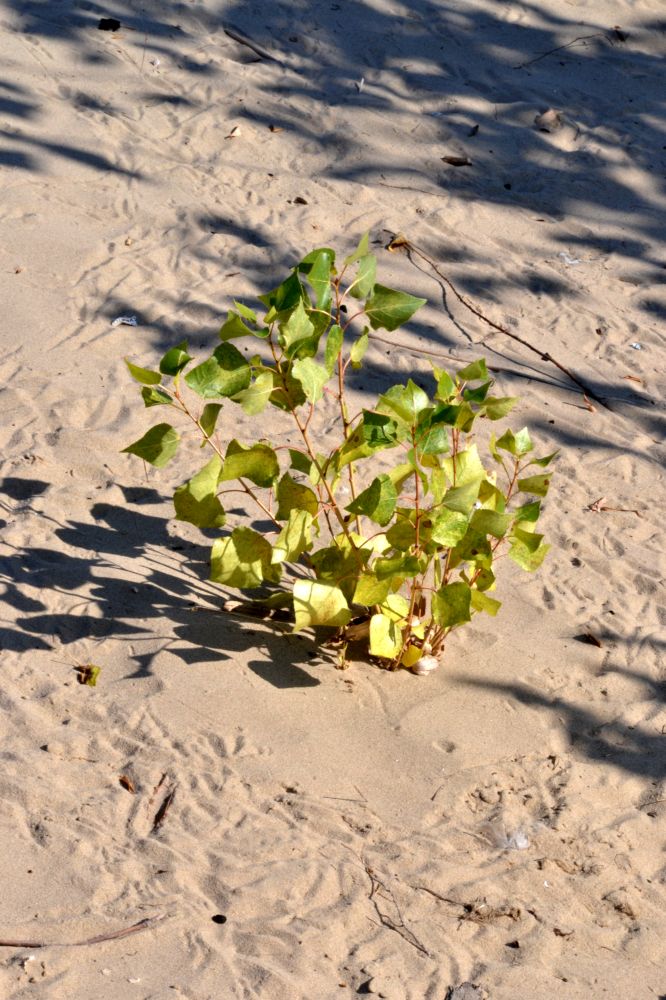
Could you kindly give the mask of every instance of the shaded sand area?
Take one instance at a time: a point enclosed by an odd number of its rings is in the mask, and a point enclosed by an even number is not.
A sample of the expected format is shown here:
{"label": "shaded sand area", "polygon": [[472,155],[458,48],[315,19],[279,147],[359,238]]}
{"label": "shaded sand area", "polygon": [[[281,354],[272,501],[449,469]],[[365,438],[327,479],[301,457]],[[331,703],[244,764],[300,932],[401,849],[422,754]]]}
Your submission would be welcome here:
{"label": "shaded sand area", "polygon": [[[72,948],[1,947],[0,990],[2,997],[91,1000],[292,1000],[373,994],[394,1000],[439,1000],[465,980],[495,1000],[624,997],[640,1000],[666,995],[663,522],[666,94],[664,11],[661,0],[452,0],[353,0],[277,3],[206,0],[85,3],[72,0],[0,0],[1,603],[0,940],[33,943],[82,941],[152,920],[125,938]],[[119,450],[150,426],[121,358],[144,364],[185,336],[195,349],[210,348],[232,296],[249,301],[315,245],[330,245],[347,254],[367,229],[379,254],[381,280],[429,300],[393,348],[376,340],[353,398],[362,406],[390,383],[428,374],[428,349],[460,364],[483,354],[497,370],[499,393],[522,396],[512,425],[529,424],[542,453],[561,448],[543,527],[554,549],[536,577],[506,571],[500,618],[469,626],[449,643],[446,665],[428,679],[360,664],[338,673],[302,634],[285,638],[222,613],[223,592],[206,582],[208,541],[198,530],[170,520],[170,491],[191,469],[148,470]],[[399,230],[415,241],[485,313],[574,370],[604,402],[589,407],[561,372],[469,315],[426,269],[382,248]],[[253,423],[231,404],[224,411],[229,436],[252,441]],[[96,688],[76,683],[76,665],[101,666]],[[534,119],[551,108],[558,128],[541,131]],[[288,442],[290,429],[273,416],[276,443]],[[99,31],[99,17],[116,17],[121,30]],[[120,315],[136,315],[137,327],[110,325]]]}

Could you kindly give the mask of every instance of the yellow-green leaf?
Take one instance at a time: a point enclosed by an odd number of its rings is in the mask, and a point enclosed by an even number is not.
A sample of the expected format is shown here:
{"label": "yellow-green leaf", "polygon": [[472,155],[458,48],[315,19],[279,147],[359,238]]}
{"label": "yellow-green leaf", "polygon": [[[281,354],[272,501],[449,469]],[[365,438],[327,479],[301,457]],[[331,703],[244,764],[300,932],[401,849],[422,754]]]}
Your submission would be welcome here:
{"label": "yellow-green leaf", "polygon": [[260,586],[265,581],[277,583],[280,578],[282,568],[278,565],[271,565],[272,547],[269,541],[252,529],[244,527],[234,529],[230,536],[216,540],[213,545],[211,555],[211,569],[210,580],[240,589],[253,589]]}
{"label": "yellow-green leaf", "polygon": [[295,631],[314,626],[341,626],[347,624],[352,616],[343,592],[334,585],[302,579],[296,581],[293,588],[295,620]]}
{"label": "yellow-green leaf", "polygon": [[296,482],[289,474],[285,473],[280,480],[277,489],[278,510],[275,516],[279,520],[288,520],[290,513],[293,509],[305,510],[314,517],[318,513],[319,502],[315,493],[308,486]]}
{"label": "yellow-green leaf", "polygon": [[291,510],[288,521],[273,545],[272,563],[293,562],[304,552],[308,551],[312,545],[312,531],[313,519],[311,514],[303,510]]}
{"label": "yellow-green leaf", "polygon": [[173,457],[177,450],[180,437],[174,428],[169,423],[161,423],[150,429],[143,437],[122,450],[125,453],[136,455],[158,468],[164,467]]}
{"label": "yellow-green leaf", "polygon": [[176,489],[173,497],[176,519],[188,522],[202,528],[210,528],[221,527],[225,522],[225,512],[216,494],[222,462],[216,454],[195,476]]}
{"label": "yellow-green leaf", "polygon": [[246,447],[234,439],[228,445],[220,477],[220,482],[241,478],[248,479],[259,486],[266,487],[273,485],[279,473],[279,464],[276,454],[270,446],[260,443]]}

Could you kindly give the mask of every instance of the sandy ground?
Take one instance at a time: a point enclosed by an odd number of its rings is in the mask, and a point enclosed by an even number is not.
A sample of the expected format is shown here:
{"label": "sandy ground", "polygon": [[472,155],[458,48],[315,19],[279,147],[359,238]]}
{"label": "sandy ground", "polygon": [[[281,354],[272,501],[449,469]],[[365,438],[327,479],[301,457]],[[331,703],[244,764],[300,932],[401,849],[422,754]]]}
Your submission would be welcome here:
{"label": "sandy ground", "polygon": [[[452,0],[332,0],[78,3],[73,0],[0,0],[1,601],[0,940],[75,943],[161,917],[128,937],[77,947],[0,947],[2,997],[92,1000],[292,1000],[374,994],[394,1000],[442,1000],[464,980],[479,985],[473,996],[529,1000],[666,996],[663,521],[663,319],[666,314],[663,180],[666,136],[664,12],[661,0]],[[500,392],[522,396],[514,425],[529,424],[542,450],[562,449],[544,523],[553,551],[537,577],[506,573],[501,617],[468,627],[450,643],[445,667],[426,680],[360,663],[341,673],[317,658],[310,638],[279,636],[221,613],[222,593],[206,581],[207,538],[170,518],[170,492],[185,470],[149,471],[118,451],[148,426],[121,357],[145,363],[186,335],[195,348],[211,346],[231,297],[252,298],[316,244],[349,252],[367,229],[379,255],[382,280],[430,300],[393,349],[377,341],[354,393],[362,404],[388,384],[428,370],[428,349],[463,362],[483,353],[496,368]],[[555,368],[479,323],[406,258],[381,249],[397,230],[408,234],[486,313],[576,371],[605,403],[590,408]],[[253,425],[232,406],[228,433],[251,441]],[[97,688],[76,683],[77,663],[102,666]],[[560,129],[540,132],[533,120],[551,107],[561,114]],[[173,789],[171,805],[155,833],[154,814]],[[100,16],[118,17],[121,31],[99,31]],[[110,326],[123,313],[137,316],[138,327]],[[598,498],[626,512],[586,509]],[[445,164],[450,155],[470,157],[469,168]],[[224,31],[250,38],[264,56]],[[576,640],[589,629],[601,647]]]}

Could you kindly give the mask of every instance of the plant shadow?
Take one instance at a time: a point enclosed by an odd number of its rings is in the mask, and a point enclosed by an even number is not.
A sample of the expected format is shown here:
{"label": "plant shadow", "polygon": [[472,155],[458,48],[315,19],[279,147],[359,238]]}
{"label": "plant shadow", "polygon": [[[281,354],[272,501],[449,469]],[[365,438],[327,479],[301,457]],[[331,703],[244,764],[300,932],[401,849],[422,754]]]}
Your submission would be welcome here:
{"label": "plant shadow", "polygon": [[[253,650],[262,655],[249,660],[248,667],[266,682],[278,688],[317,686],[322,659],[313,639],[300,635],[282,635],[257,621],[244,622],[223,610],[224,591],[208,582],[208,548],[169,534],[167,518],[143,510],[165,501],[155,490],[124,488],[127,506],[97,502],[91,509],[91,522],[68,520],[53,531],[54,546],[14,548],[5,542],[0,564],[1,602],[18,613],[11,627],[0,628],[0,648],[20,652],[51,649],[58,645],[115,640],[148,647],[132,656],[136,666],[127,679],[150,677],[157,654],[167,651],[189,666],[205,662],[233,663]],[[13,477],[0,483],[0,493],[24,499],[40,495],[48,483]],[[68,610],[53,612],[54,599],[60,604],[68,600]]]}

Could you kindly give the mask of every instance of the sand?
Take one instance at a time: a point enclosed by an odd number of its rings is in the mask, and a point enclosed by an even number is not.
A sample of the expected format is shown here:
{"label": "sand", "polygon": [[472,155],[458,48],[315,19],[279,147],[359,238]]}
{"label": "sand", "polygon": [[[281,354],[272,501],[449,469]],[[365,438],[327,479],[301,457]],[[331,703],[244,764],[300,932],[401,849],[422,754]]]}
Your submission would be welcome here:
{"label": "sand", "polygon": [[[26,943],[0,949],[0,993],[6,998],[292,1000],[373,994],[394,1000],[440,1000],[465,981],[494,1000],[666,996],[663,522],[663,320],[666,313],[663,179],[666,87],[663,5],[657,0],[544,0],[236,2],[116,2],[108,7],[65,0],[0,0],[0,240],[2,686],[0,690],[0,940]],[[483,354],[496,369],[499,392],[522,397],[512,425],[529,424],[542,452],[562,449],[543,524],[553,551],[537,576],[505,572],[502,614],[456,634],[441,670],[425,679],[359,662],[342,673],[317,656],[310,636],[283,636],[222,612],[224,593],[206,580],[208,541],[200,531],[170,520],[170,492],[189,469],[148,470],[119,451],[149,425],[121,358],[145,364],[185,336],[196,350],[210,347],[233,296],[251,300],[316,244],[348,253],[366,229],[377,251],[382,281],[428,298],[428,305],[390,346],[376,340],[354,398],[362,405],[392,382],[427,374],[430,350],[458,365]],[[479,321],[404,255],[383,249],[396,231],[418,244],[486,314],[574,371],[600,400],[590,404],[555,367]],[[253,440],[253,422],[227,406],[228,435]],[[101,666],[97,687],[77,684],[77,664]],[[131,928],[132,935],[72,948],[60,946]],[[539,130],[535,117],[556,111],[556,130]],[[120,19],[120,31],[99,31],[101,16]],[[137,327],[111,324],[121,315],[137,316]],[[445,156],[468,157],[471,166],[450,166]],[[277,443],[289,433],[276,417]]]}

